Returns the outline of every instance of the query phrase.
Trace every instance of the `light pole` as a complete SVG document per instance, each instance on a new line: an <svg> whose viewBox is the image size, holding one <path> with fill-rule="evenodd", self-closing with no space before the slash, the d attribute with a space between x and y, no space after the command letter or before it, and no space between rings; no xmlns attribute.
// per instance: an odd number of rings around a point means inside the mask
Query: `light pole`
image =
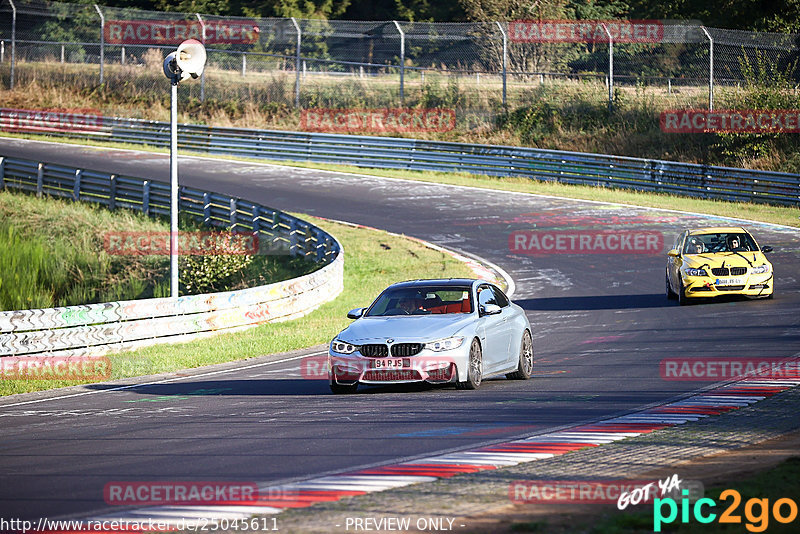
<svg viewBox="0 0 800 534"><path fill-rule="evenodd" d="M177 129L177 89L180 82L188 77L197 78L202 74L206 61L206 52L203 44L196 40L190 39L181 43L176 51L169 54L165 59L163 65L164 73L171 83L170 144L171 207L170 256L170 284L171 296L175 298L179 297L178 256L178 217L179 205L178 182Z"/></svg>

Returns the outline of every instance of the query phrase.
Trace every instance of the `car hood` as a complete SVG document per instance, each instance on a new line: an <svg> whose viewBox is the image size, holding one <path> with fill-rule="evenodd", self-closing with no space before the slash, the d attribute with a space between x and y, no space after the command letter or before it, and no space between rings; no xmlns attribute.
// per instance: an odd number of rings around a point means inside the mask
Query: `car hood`
<svg viewBox="0 0 800 534"><path fill-rule="evenodd" d="M711 268L722 267L724 262L724 267L744 267L757 266L769 263L764 255L760 252L742 252L738 254L729 252L713 253L685 256L684 259L686 267L693 268L698 268L706 265Z"/></svg>
<svg viewBox="0 0 800 534"><path fill-rule="evenodd" d="M388 339L393 339L397 342L426 342L452 336L475 320L473 314L439 314L435 315L415 316L364 317L355 321L337 336L341 340L354 344L372 343L377 342L384 343Z"/></svg>

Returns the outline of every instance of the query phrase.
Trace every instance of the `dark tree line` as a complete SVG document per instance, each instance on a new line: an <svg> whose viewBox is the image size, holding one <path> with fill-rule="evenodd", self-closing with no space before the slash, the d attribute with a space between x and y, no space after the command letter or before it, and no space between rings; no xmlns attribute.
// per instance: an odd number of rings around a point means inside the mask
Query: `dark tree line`
<svg viewBox="0 0 800 534"><path fill-rule="evenodd" d="M663 0L177 0L103 0L100 4L160 11L195 12L217 15L263 17L290 17L357 20L402 20L448 22L527 19L599 19L616 18L639 19L673 19L696 20L708 26L746 30L800 33L800 0L671 0L667 3ZM94 3L96 0L72 0L76 3Z"/></svg>

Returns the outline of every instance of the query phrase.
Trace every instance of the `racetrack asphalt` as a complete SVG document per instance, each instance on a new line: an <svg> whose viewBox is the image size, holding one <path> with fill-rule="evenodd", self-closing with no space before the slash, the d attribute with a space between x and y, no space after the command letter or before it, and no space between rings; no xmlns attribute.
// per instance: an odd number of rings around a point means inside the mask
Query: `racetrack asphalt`
<svg viewBox="0 0 800 534"><path fill-rule="evenodd" d="M536 364L533 381L491 380L472 393L437 387L365 388L360 396L332 396L325 381L301 379L298 359L206 376L195 374L175 381L119 390L93 386L90 395L45 400L32 404L15 404L29 397L0 401L0 517L27 518L92 515L114 511L103 499L103 487L107 482L131 480L187 481L216 480L278 483L316 475L538 433L666 401L716 382L663 380L658 364L667 357L783 358L795 354L800 343L800 232L759 223L735 223L725 219L642 208L235 161L181 156L180 184L237 196L280 209L362 224L408 235L485 258L506 270L517 283L513 300L526 310L533 329ZM769 256L777 272L775 300L730 299L681 307L664 297L665 251L682 228L714 225L745 224L762 244L776 248ZM164 181L169 179L167 155L0 138L0 154ZM555 232L611 230L661 233L664 242L657 254L516 254L509 250L509 234L528 230Z"/></svg>

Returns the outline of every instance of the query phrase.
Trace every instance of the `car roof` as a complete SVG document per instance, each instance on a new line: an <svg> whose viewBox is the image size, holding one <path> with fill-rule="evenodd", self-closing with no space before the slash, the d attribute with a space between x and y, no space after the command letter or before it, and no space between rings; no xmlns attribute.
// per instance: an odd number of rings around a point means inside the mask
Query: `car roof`
<svg viewBox="0 0 800 534"><path fill-rule="evenodd" d="M689 230L689 235L698 235L720 233L748 233L744 228L740 227L708 227L706 228L698 228Z"/></svg>
<svg viewBox="0 0 800 534"><path fill-rule="evenodd" d="M393 284L388 287L395 288L411 288L434 285L448 287L459 287L470 286L479 280L474 279L458 278L453 278L449 279L422 279L406 281Z"/></svg>

